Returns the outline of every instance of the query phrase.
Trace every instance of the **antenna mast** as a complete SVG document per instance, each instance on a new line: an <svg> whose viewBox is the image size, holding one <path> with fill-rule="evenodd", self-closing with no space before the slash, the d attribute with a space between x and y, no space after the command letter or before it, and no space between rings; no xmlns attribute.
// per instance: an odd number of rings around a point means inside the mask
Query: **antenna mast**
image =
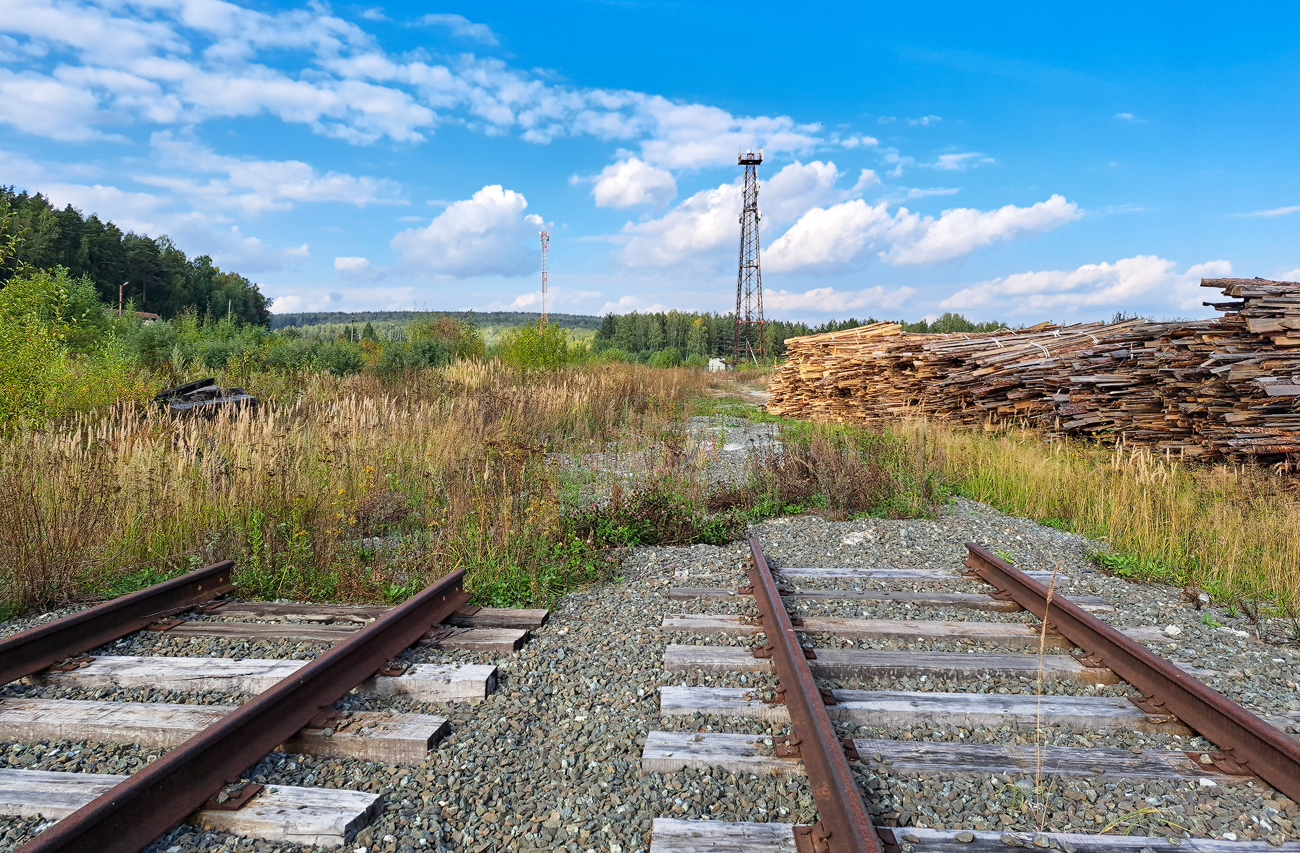
<svg viewBox="0 0 1300 853"><path fill-rule="evenodd" d="M541 251L541 264L542 298L541 324L545 325L548 321L547 312L547 292L548 288L547 277L547 264L549 240L549 233L546 231L540 231Z"/></svg>
<svg viewBox="0 0 1300 853"><path fill-rule="evenodd" d="M747 356L756 360L765 357L759 229L760 215L757 202L759 189L756 168L762 162L763 152L761 148L757 153L750 151L738 154L738 165L745 166L744 183L744 203L739 219L741 227L733 354L733 361L736 365Z"/></svg>

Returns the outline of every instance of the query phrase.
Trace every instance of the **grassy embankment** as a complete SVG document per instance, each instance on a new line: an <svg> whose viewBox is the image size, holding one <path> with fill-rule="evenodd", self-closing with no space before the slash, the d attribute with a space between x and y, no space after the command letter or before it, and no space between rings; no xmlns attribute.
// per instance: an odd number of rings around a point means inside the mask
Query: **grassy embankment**
<svg viewBox="0 0 1300 853"><path fill-rule="evenodd" d="M928 511L935 499L914 459L870 431L800 426L793 430L788 455L756 459L743 484L720 490L706 486L702 458L684 453L686 418L721 380L699 371L627 365L583 365L523 372L482 359L405 372L396 382L368 372L342 378L323 373L252 373L244 384L266 401L258 411L224 414L212 420L176 420L145 404L127 403L33 426L0 439L0 609L8 614L132 589L209 561L236 559L239 593L252 597L396 602L453 568L468 568L468 587L478 602L502 605L550 604L558 595L616 572L615 550L623 545L730 541L754 518L815 507L839 518L863 512L902 514ZM610 449L638 463L638 476L593 472L583 457Z"/></svg>
<svg viewBox="0 0 1300 853"><path fill-rule="evenodd" d="M1002 511L1105 542L1110 548L1093 556L1099 566L1121 577L1171 584L1210 593L1217 602L1255 619L1273 615L1286 621L1294 638L1300 636L1300 482L1267 469L1226 465L1191 466L1142 450L1123 450L1075 441L1047 443L1033 430L1013 429L990 432L955 427L919 419L890 425L882 439L912 470L925 472L928 492L958 494L989 504ZM799 430L807 427L742 403L729 403L720 408L736 416L776 421Z"/></svg>

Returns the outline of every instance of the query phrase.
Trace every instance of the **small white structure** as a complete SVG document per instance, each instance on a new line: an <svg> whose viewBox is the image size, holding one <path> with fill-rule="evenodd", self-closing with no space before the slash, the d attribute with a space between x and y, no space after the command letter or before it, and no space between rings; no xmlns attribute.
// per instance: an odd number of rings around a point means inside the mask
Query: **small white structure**
<svg viewBox="0 0 1300 853"><path fill-rule="evenodd" d="M715 357L709 359L709 372L722 372L727 370L727 365L724 359Z"/></svg>

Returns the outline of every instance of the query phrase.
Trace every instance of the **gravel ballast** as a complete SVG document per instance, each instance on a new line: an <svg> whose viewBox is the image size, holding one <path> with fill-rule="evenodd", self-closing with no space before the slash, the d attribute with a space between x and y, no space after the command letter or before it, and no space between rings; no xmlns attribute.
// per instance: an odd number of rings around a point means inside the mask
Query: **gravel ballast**
<svg viewBox="0 0 1300 853"><path fill-rule="evenodd" d="M642 775L640 747L651 730L742 732L780 736L785 726L731 718L659 718L657 688L668 684L772 689L774 676L752 673L665 673L662 658L667 643L750 645L762 639L660 632L662 617L675 614L754 614L751 597L669 601L671 586L736 588L747 583L742 542L725 547L636 548L624 555L621 580L562 598L549 621L520 652L508 655L416 648L405 654L412 661L496 663L501 681L496 693L478 705L429 705L352 695L343 703L354 711L387 709L447 716L454 732L419 766L389 766L348 759L272 754L246 775L256 781L383 792L384 811L345 851L596 849L618 853L645 851L654 817L807 822L816 816L806 779L755 777L705 771ZM775 566L912 568L958 572L969 540L1009 553L1021 569L1057 569L1072 578L1063 593L1102 595L1117 607L1101 617L1114 624L1178 629L1156 651L1204 667L1241 673L1211 680L1213 686L1253 709L1270 714L1300 713L1300 655L1296 646L1261 642L1249 626L1220 609L1196 611L1176 589L1130 583L1101 574L1087 557L1099 544L958 499L932 520L830 522L812 515L776 520L753 528ZM886 824L1016 831L1118 832L1291 840L1300 838L1297 806L1264 786L1204 787L1197 783L1108 779L1020 780L997 777L929 778L862 771L858 775L878 820ZM133 747L86 743L11 744L0 735L0 767L131 773L158 754ZM175 638L141 633L101 649L106 653L307 659L325 648L319 644ZM1024 614L936 608L791 602L794 615L969 621L1033 621ZM844 725L840 733L860 737L983 743L1034 743L1034 733L1007 729L882 729ZM1044 744L1125 748L1200 749L1204 741L1164 734L1060 731L1044 733ZM159 691L75 691L9 685L0 695L140 701L236 702L244 697ZM173 831L155 849L172 852L297 849L184 828ZM834 686L1033 693L1038 685L1022 679L991 679L977 686L932 678ZM982 584L956 579L950 585L838 578L822 588L982 591ZM39 823L29 819L0 823L0 852L14 849ZM1050 691L1121 696L1133 692L1123 685L1097 688L1055 682ZM873 641L864 647L972 651L971 644L900 645ZM812 580L790 578L787 587L814 587Z"/></svg>

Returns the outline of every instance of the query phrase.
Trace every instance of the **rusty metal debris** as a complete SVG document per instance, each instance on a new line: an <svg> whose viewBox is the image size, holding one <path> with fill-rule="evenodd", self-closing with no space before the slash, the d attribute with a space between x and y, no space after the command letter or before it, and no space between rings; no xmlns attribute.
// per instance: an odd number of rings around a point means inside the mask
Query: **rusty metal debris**
<svg viewBox="0 0 1300 853"><path fill-rule="evenodd" d="M1086 656L1103 663L1146 697L1137 707L1172 715L1218 746L1222 753L1209 758L1220 769L1237 767L1256 775L1293 800L1300 800L1300 742L1276 729L1252 713L1055 592L1048 605L1048 588L975 543L966 543L969 554L966 565L988 583L1009 593L1013 600L1045 622L1085 652Z"/></svg>
<svg viewBox="0 0 1300 853"><path fill-rule="evenodd" d="M210 377L167 389L158 393L154 400L163 405L173 414L212 414L224 408L255 407L260 401L239 387L225 388L218 387L214 378Z"/></svg>

